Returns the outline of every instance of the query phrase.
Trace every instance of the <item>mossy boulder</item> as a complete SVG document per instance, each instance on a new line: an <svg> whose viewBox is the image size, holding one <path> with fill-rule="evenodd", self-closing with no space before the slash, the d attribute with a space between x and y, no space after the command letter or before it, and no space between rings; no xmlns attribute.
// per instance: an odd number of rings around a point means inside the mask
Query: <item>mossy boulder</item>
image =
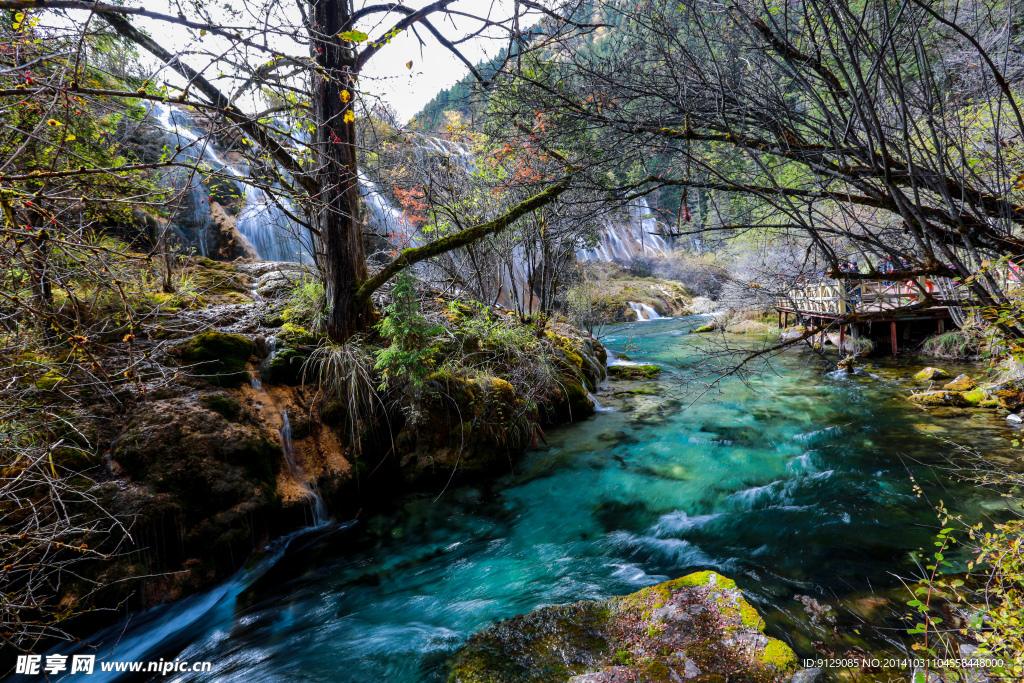
<svg viewBox="0 0 1024 683"><path fill-rule="evenodd" d="M689 679L716 681L732 678L760 683L786 680L797 668L797 657L789 646L764 634L765 623L745 599L733 581L707 570L643 589L633 594L598 602L586 601L564 606L547 607L500 622L474 636L450 659L448 683L532 683L536 682L609 683L620 681L668 682Z"/></svg>
<svg viewBox="0 0 1024 683"><path fill-rule="evenodd" d="M247 362L255 350L255 344L245 336L217 331L207 331L176 345L171 354L192 372L213 384L228 387L237 386L247 380Z"/></svg>
<svg viewBox="0 0 1024 683"><path fill-rule="evenodd" d="M462 474L478 473L503 465L520 455L533 442L537 417L536 409L525 401L506 380L494 376L465 377L446 372L438 372L428 377L417 401L416 412L399 432L394 441L403 475L409 481L426 480L449 477L453 470Z"/></svg>
<svg viewBox="0 0 1024 683"><path fill-rule="evenodd" d="M622 380L637 380L652 379L662 372L662 368L654 365L614 365L607 368L608 375L613 379Z"/></svg>
<svg viewBox="0 0 1024 683"><path fill-rule="evenodd" d="M965 374L962 374L957 376L954 380L945 384L942 388L948 391L967 392L975 389L976 385L975 381L969 376Z"/></svg>
<svg viewBox="0 0 1024 683"><path fill-rule="evenodd" d="M297 385L301 383L303 378L303 368L310 355L310 351L300 347L285 346L278 349L268 356L260 365L260 372L262 381L269 384L292 385Z"/></svg>
<svg viewBox="0 0 1024 683"><path fill-rule="evenodd" d="M694 333L708 333L713 332L718 329L719 326L715 323L709 323L702 326L698 327L693 330Z"/></svg>
<svg viewBox="0 0 1024 683"><path fill-rule="evenodd" d="M553 355L561 375L568 381L581 381L589 391L594 391L599 383L606 377L605 364L607 360L607 352L601 343L591 336L564 324L557 323L550 326L545 335L549 342L548 350Z"/></svg>
<svg viewBox="0 0 1024 683"><path fill-rule="evenodd" d="M979 388L975 388L969 391L962 392L962 395L969 406L980 406L989 403L995 403L986 390Z"/></svg>
<svg viewBox="0 0 1024 683"><path fill-rule="evenodd" d="M926 367L914 375L914 379L920 381L931 381L949 378L949 374L940 368L930 367Z"/></svg>
<svg viewBox="0 0 1024 683"><path fill-rule="evenodd" d="M945 406L962 407L968 405L968 402L961 393L950 391L932 391L913 394L909 397L910 401L920 405L931 406Z"/></svg>
<svg viewBox="0 0 1024 683"><path fill-rule="evenodd" d="M566 381L558 382L548 400L540 405L540 417L542 424L549 425L562 424L581 420L595 413L595 405L585 387L580 382Z"/></svg>
<svg viewBox="0 0 1024 683"><path fill-rule="evenodd" d="M241 406L237 399L228 393L220 392L200 395L198 399L199 404L207 409L217 413L229 420L233 420L237 419L241 411Z"/></svg>
<svg viewBox="0 0 1024 683"><path fill-rule="evenodd" d="M989 391L999 405L1009 410L1014 411L1024 407L1024 380L1015 379L1002 382L989 387Z"/></svg>

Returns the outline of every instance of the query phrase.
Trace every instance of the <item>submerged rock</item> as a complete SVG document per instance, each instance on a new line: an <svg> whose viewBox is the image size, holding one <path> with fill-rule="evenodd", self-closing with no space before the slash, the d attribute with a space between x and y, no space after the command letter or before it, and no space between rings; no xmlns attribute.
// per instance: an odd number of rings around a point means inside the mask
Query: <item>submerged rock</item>
<svg viewBox="0 0 1024 683"><path fill-rule="evenodd" d="M925 381L930 381L949 378L949 374L941 369L933 367L926 367L914 375L914 380Z"/></svg>
<svg viewBox="0 0 1024 683"><path fill-rule="evenodd" d="M972 378L965 374L961 374L952 381L944 385L943 388L949 391L966 392L975 389L976 384Z"/></svg>
<svg viewBox="0 0 1024 683"><path fill-rule="evenodd" d="M546 607L498 623L472 637L451 661L448 683L612 683L741 680L763 682L787 680L797 668L797 657L789 646L764 634L765 623L744 598L734 582L710 570L653 586L630 595L597 602L585 601L563 606Z"/></svg>
<svg viewBox="0 0 1024 683"><path fill-rule="evenodd" d="M629 380L634 380L651 379L661 373L662 369L654 365L615 365L608 368L608 374L612 379Z"/></svg>

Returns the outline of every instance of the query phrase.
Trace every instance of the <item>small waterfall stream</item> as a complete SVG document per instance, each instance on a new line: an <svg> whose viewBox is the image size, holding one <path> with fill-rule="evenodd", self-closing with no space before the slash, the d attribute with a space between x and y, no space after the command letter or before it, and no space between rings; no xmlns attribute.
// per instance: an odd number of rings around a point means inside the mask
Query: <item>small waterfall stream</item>
<svg viewBox="0 0 1024 683"><path fill-rule="evenodd" d="M314 483L307 476L301 467L295 460L290 421L286 410L280 410L282 424L279 433L286 463L293 478L307 493L312 502L313 526L318 527L324 526L330 521L326 510L326 506Z"/></svg>

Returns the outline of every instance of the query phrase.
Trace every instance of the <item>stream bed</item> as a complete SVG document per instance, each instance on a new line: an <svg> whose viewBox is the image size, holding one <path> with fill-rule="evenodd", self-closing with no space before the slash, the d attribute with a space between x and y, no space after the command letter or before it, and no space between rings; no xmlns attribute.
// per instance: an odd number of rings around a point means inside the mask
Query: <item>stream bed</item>
<svg viewBox="0 0 1024 683"><path fill-rule="evenodd" d="M937 520L929 505L912 491L912 474L928 496L973 521L1001 516L1006 505L998 495L961 483L944 471L955 450L949 441L1010 457L1011 428L996 414L980 410L941 420L904 401L914 367L876 359L880 376L828 376L807 352L792 352L747 384L732 378L696 400L680 390L705 341L687 332L701 319L656 320L613 328L604 340L611 351L666 369L657 381L610 383L597 397L606 409L584 422L547 432L547 446L532 452L491 483L399 498L385 513L363 519L350 528L335 526L298 533L228 582L208 593L142 614L92 638L98 659L210 661L212 672L152 677L159 680L409 682L444 681L444 661L474 632L498 620L542 606L623 594L700 569L713 569L736 580L768 621L770 634L790 641L801 656L812 655L811 643L819 637L804 608L807 596L853 615L861 605L863 619L914 568L910 552L930 544ZM900 637L896 629L867 637L864 647L883 648ZM98 668L89 681L113 679Z"/></svg>

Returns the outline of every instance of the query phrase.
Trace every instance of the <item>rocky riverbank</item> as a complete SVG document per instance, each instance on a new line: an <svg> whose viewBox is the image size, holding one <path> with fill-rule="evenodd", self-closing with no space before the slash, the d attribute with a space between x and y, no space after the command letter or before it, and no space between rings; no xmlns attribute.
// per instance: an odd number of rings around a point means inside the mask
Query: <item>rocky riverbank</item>
<svg viewBox="0 0 1024 683"><path fill-rule="evenodd" d="M502 621L472 637L451 661L448 683L604 683L752 682L787 681L806 683L816 680L821 670L798 671L796 655L788 645L764 634L765 623L731 580L708 570L652 586L633 594L602 601L585 601L563 606L546 607Z"/></svg>
<svg viewBox="0 0 1024 683"><path fill-rule="evenodd" d="M146 357L146 379L135 387L121 416L94 417L95 429L108 442L97 477L103 509L123 520L132 537L114 548L112 539L92 539L111 556L89 564L79 578L66 582L62 599L84 605L143 608L180 598L223 579L270 540L314 521L314 506L326 507L336 519L343 519L403 491L502 472L543 434L544 427L586 418L595 411L590 394L605 377L605 351L598 340L563 323L550 323L539 334L504 311L481 310L434 296L423 313L444 329L432 371L417 388L397 383L372 400L368 413L353 421L349 406L317 383L318 372L309 359L323 340L303 327L293 292L308 281L308 273L293 264L219 263L200 258L187 267L191 293L170 297L150 338L136 340L133 351ZM543 371L542 381L520 376L526 363ZM86 616L89 629L106 619L95 614ZM367 340L368 352L387 341Z"/></svg>

